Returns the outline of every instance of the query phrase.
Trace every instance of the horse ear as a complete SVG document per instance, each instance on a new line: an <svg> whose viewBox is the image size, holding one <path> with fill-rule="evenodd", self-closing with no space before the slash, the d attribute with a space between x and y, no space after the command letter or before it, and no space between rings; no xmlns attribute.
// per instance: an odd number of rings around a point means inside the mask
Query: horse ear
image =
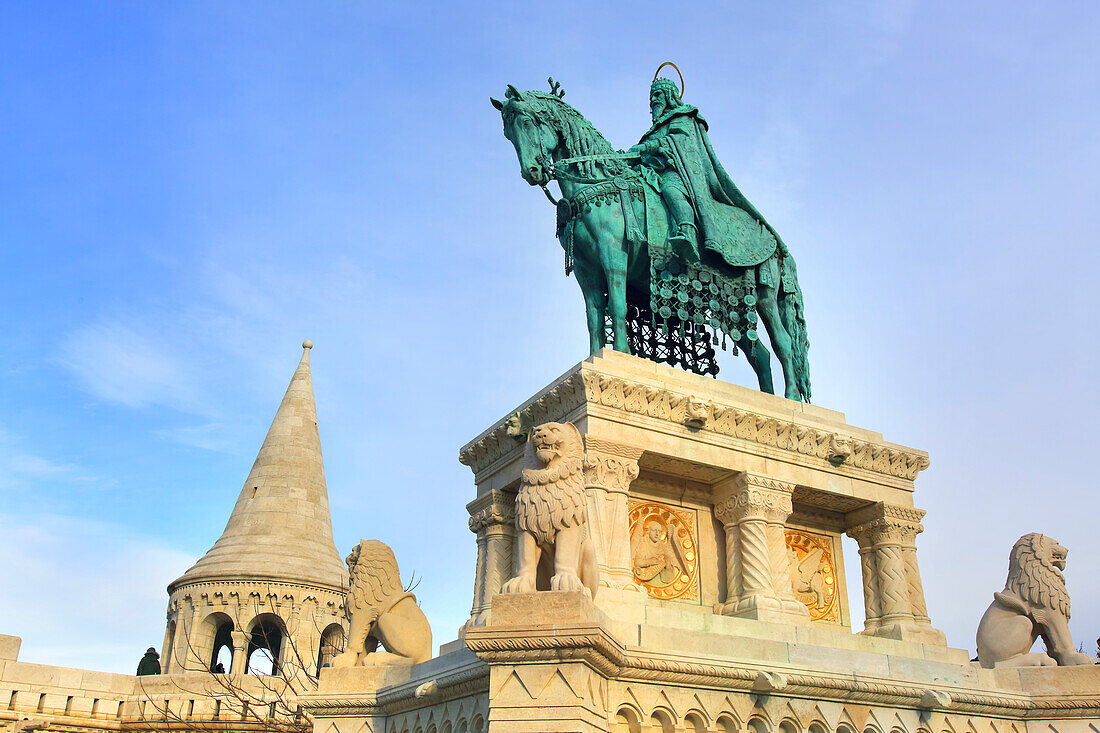
<svg viewBox="0 0 1100 733"><path fill-rule="evenodd" d="M506 90L506 98L514 100L522 100L521 94L514 86L509 84Z"/></svg>
<svg viewBox="0 0 1100 733"><path fill-rule="evenodd" d="M498 110L498 111L502 110L503 106L502 102L496 99L491 97L490 99L492 106Z"/></svg>

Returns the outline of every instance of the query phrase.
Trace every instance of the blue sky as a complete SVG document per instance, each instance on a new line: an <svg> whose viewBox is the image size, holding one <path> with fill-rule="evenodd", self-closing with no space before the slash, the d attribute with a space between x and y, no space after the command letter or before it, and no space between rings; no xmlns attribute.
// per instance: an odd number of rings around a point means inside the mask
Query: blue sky
<svg viewBox="0 0 1100 733"><path fill-rule="evenodd" d="M463 509L474 489L456 449L586 354L583 308L577 285L563 276L550 206L524 182L489 99L507 85L542 89L549 74L616 147L628 147L648 125L647 86L656 65L672 58L686 74L686 98L709 118L715 150L741 188L782 234L796 257L807 304L815 401L892 440L931 451L933 465L918 480L917 505L929 511L918 545L931 615L953 646L972 648L976 622L1004 578L1008 548L1025 531L1043 531L1068 546L1074 636L1092 652L1100 627L1095 451L1100 170L1100 6L1092 2L888 2L825 3L489 3L480 5L372 3L4 3L0 8L0 251L5 277L0 293L0 590L0 632L23 636L26 660L128 672L163 635L165 587L214 542L227 517L307 338L316 343L311 358L337 544L343 552L363 536L392 544L403 568L424 577L417 594L443 642L468 616L475 546ZM748 365L727 356L722 378L752 386ZM853 613L861 614L855 555L848 546Z"/></svg>

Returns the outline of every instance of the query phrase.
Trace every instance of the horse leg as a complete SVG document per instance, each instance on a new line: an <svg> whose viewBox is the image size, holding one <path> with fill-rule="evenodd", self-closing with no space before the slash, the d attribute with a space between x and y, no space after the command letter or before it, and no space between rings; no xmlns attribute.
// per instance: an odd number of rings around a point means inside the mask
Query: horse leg
<svg viewBox="0 0 1100 733"><path fill-rule="evenodd" d="M574 273L581 288L585 304L587 322L590 339L590 354L594 354L604 347L606 338L605 329L605 317L607 306L607 298L600 278L592 274L589 268L578 262L575 267Z"/></svg>
<svg viewBox="0 0 1100 733"><path fill-rule="evenodd" d="M770 361L770 353L759 339L755 341L742 337L737 343L746 356L758 379L760 391L774 395L774 389Z"/></svg>
<svg viewBox="0 0 1100 733"><path fill-rule="evenodd" d="M782 322L778 306L777 289L769 285L759 284L757 288L757 311L769 335L773 347L782 366L785 386L785 397L794 400L800 400L800 394L795 381L796 375L794 367L791 340L787 331Z"/></svg>
<svg viewBox="0 0 1100 733"><path fill-rule="evenodd" d="M628 258L627 252L621 249L612 249L606 246L601 253L601 261L606 276L608 299L608 306L613 328L613 349L625 353L630 353L627 337L626 319L627 305L626 301Z"/></svg>

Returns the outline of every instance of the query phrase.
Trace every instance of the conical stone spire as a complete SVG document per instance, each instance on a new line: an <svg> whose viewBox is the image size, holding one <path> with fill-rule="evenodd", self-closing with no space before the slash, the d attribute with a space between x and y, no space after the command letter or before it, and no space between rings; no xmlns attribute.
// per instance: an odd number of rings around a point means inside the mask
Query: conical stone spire
<svg viewBox="0 0 1100 733"><path fill-rule="evenodd" d="M312 341L303 342L304 352L221 537L199 561L169 586L169 593L184 584L219 579L257 579L323 586L337 590L347 587L348 573L334 544L312 384L309 359Z"/></svg>

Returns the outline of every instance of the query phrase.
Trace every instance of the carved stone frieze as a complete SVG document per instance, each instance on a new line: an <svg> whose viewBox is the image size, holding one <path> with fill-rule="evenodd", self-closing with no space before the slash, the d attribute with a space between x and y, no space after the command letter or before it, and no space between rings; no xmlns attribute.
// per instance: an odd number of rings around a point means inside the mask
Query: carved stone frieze
<svg viewBox="0 0 1100 733"><path fill-rule="evenodd" d="M479 658L490 663L556 663L565 660L582 660L605 675L623 682L640 681L670 684L696 694L690 687L704 687L716 690L754 691L761 669L757 666L675 658L624 647L599 627L580 626L562 629L551 635L535 629L511 627L506 634L494 629L478 629L467 634L466 644ZM827 672L786 672L784 694L787 698L808 697L820 705L824 700L848 704L895 705L918 709L928 689L941 689L858 672L846 674ZM951 697L953 711L964 712L1045 718L1055 711L1073 711L1073 718L1100 714L1100 697L1075 695L1034 697L1012 693L979 691L946 685L941 691Z"/></svg>
<svg viewBox="0 0 1100 733"><path fill-rule="evenodd" d="M585 390L579 373L574 373L541 394L517 411L498 423L476 440L467 445L459 453L459 463L469 466L476 475L495 461L514 451L521 452L530 426L563 420L566 415L585 401Z"/></svg>
<svg viewBox="0 0 1100 733"><path fill-rule="evenodd" d="M477 474L502 457L520 449L528 426L550 421L560 421L586 401L591 404L674 423L820 459L833 465L861 469L911 481L930 464L926 454L897 447L871 443L851 435L802 425L789 420L766 415L602 373L583 363L579 369L489 430L482 436L462 449L459 460Z"/></svg>

